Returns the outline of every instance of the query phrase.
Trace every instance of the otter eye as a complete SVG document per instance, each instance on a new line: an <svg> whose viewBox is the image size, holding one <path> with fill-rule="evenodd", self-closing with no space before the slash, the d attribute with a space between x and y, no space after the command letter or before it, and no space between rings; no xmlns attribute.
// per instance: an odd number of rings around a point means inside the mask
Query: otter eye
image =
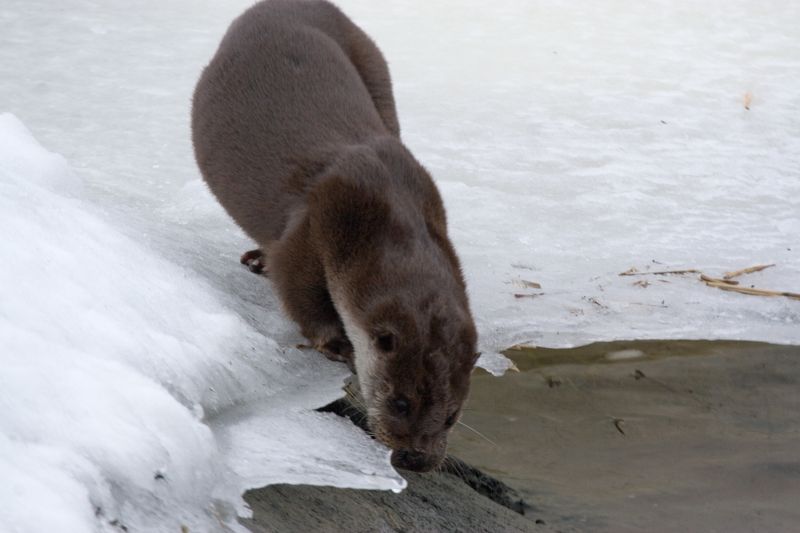
<svg viewBox="0 0 800 533"><path fill-rule="evenodd" d="M394 413L399 416L407 416L410 411L410 405L408 400L403 396L398 396L391 401L391 408Z"/></svg>
<svg viewBox="0 0 800 533"><path fill-rule="evenodd" d="M376 343L378 347L381 351L386 353L393 352L396 347L396 341L395 336L391 333L386 332L378 335L376 339Z"/></svg>
<svg viewBox="0 0 800 533"><path fill-rule="evenodd" d="M449 415L445 421L445 427L448 428L452 427L455 424L457 416L457 412L453 412L450 416Z"/></svg>

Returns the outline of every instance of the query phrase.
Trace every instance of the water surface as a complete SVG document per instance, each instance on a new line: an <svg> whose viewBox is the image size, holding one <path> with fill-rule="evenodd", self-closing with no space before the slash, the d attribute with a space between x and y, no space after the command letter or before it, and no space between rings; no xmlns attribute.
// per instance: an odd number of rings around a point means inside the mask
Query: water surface
<svg viewBox="0 0 800 533"><path fill-rule="evenodd" d="M507 352L520 370L499 378L477 372L463 422L483 434L485 438L460 426L451 439L451 453L499 477L522 492L532 508L528 516L565 531L797 531L800 526L800 347L725 341L632 341L594 344L570 350L531 348Z"/></svg>

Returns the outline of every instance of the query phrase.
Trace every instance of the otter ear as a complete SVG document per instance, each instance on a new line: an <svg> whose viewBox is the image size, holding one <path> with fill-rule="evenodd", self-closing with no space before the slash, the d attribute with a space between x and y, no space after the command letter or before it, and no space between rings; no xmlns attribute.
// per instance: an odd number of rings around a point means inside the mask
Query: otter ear
<svg viewBox="0 0 800 533"><path fill-rule="evenodd" d="M397 337L393 332L386 330L378 330L374 332L373 331L372 340L375 346L383 353L389 354L395 352L397 348Z"/></svg>

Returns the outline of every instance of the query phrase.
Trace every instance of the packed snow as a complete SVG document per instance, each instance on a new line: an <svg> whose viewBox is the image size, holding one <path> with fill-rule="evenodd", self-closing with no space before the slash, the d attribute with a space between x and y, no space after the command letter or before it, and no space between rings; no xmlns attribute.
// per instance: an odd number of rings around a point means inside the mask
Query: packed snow
<svg viewBox="0 0 800 533"><path fill-rule="evenodd" d="M244 489L282 482L399 490L405 483L388 463L388 451L342 419L313 410L340 395L347 369L294 346L303 339L284 315L268 284L237 264L238 254L252 246L209 195L193 162L188 129L190 92L228 24L251 2L169 1L143 5L124 2L4 0L0 10L0 249L0 478L0 531L115 531L120 524L137 531L237 529L236 515L248 513L240 497ZM451 235L462 259L484 352L481 364L499 373L506 363L496 352L518 342L560 346L623 338L728 338L800 344L800 301L741 295L704 286L695 275L620 277L624 270L698 269L710 275L762 263L776 266L742 278L742 285L800 293L800 5L781 1L543 1L458 2L341 0L340 6L375 39L390 62L405 141L436 178L447 204Z"/></svg>
<svg viewBox="0 0 800 533"><path fill-rule="evenodd" d="M239 496L248 488L286 481L400 490L405 482L388 464L388 452L341 418L312 410L339 397L347 370L315 354L292 348L293 326L279 316L274 300L263 310L234 302L188 269L165 259L119 231L82 195L80 179L61 157L45 151L13 115L0 116L0 222L3 229L0 280L5 290L0 305L2 342L0 385L0 476L6 481L1 495L0 524L14 531L91 531L91 524L122 524L134 531L155 529L207 530L214 521L230 522L237 512L246 513ZM264 323L269 336L247 322Z"/></svg>

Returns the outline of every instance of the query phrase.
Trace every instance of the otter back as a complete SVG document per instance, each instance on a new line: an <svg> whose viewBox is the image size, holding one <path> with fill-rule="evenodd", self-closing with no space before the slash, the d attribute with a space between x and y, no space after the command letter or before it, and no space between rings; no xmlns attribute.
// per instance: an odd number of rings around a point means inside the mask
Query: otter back
<svg viewBox="0 0 800 533"><path fill-rule="evenodd" d="M324 152L335 152L341 144L356 144L377 135L399 132L387 66L380 53L370 39L333 5L320 1L273 0L256 4L234 21L199 81L194 95L192 113L192 132L197 162L212 191L239 225L258 242L265 243L280 236L298 189L310 185L304 181L314 176L304 175L298 180L306 165L325 159Z"/></svg>

